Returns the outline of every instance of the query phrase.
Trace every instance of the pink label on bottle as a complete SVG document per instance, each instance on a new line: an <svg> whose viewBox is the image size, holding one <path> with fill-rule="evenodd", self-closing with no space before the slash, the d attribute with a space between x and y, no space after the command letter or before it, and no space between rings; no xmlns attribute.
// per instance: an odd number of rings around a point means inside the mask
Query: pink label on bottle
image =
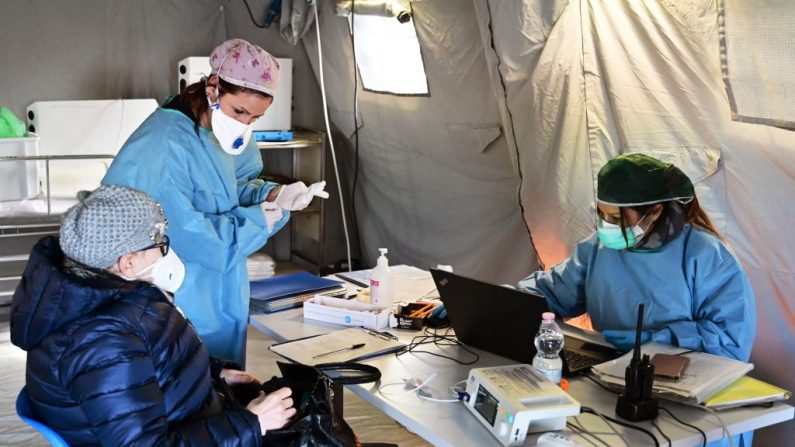
<svg viewBox="0 0 795 447"><path fill-rule="evenodd" d="M372 287L373 286L379 286L379 281L377 280L371 279L370 283Z"/></svg>

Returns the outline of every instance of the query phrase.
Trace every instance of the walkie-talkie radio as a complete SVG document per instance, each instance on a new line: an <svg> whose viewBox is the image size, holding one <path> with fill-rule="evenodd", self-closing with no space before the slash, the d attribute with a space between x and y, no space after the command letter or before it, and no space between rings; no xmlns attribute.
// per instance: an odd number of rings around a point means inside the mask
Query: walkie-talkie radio
<svg viewBox="0 0 795 447"><path fill-rule="evenodd" d="M640 344L643 321L644 304L639 304L634 351L632 359L626 369L625 376L625 391L617 397L616 414L625 419L632 421L641 421L655 418L658 414L658 401L652 397L652 391L654 380L654 367L650 362L648 354L644 354L641 359Z"/></svg>

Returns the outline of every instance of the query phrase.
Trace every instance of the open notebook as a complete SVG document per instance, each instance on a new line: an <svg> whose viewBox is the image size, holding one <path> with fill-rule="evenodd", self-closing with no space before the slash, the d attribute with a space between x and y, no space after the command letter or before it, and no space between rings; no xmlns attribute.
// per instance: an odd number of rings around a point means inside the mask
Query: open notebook
<svg viewBox="0 0 795 447"><path fill-rule="evenodd" d="M270 346L270 350L293 362L309 365L336 362L358 361L378 356L396 352L403 349L406 345L390 334L356 327L305 338L275 344Z"/></svg>
<svg viewBox="0 0 795 447"><path fill-rule="evenodd" d="M690 362L682 378L677 381L655 378L653 389L653 394L662 398L696 404L703 402L709 397L732 383L753 369L753 364L743 362L702 352L690 352L685 349L651 342L641 346L641 354L647 354L651 357L658 353L688 355ZM625 370L632 357L632 351L619 358L593 367L592 370L600 380L615 388L623 388L625 380Z"/></svg>

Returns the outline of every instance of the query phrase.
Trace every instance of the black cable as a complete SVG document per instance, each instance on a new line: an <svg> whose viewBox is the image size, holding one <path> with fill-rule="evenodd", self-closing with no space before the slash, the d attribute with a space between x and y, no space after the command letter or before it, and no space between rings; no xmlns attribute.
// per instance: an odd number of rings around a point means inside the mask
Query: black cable
<svg viewBox="0 0 795 447"><path fill-rule="evenodd" d="M262 29L266 28L265 24L261 25L256 22L253 15L250 7L248 3L248 0L243 0L251 20L253 24L257 27Z"/></svg>
<svg viewBox="0 0 795 447"><path fill-rule="evenodd" d="M603 417L605 419L614 423L642 432L651 437L654 443L655 447L660 447L659 442L656 437L653 433L639 426L621 421L603 414L597 412L591 408L587 407L581 407L581 413L587 413L592 414Z"/></svg>
<svg viewBox="0 0 795 447"><path fill-rule="evenodd" d="M694 425L688 423L681 420L677 417L668 409L664 407L660 406L659 409L664 411L668 413L671 417L679 423L683 425L691 428L697 431L701 434L703 441L703 446L706 447L707 443L707 437L704 431L698 427Z"/></svg>
<svg viewBox="0 0 795 447"><path fill-rule="evenodd" d="M587 441L592 445L599 447L594 442L590 441L591 440L584 435L587 435L592 437L607 447L611 446L594 434L589 432L582 427L578 425L571 422L567 422L567 426L574 429L575 433Z"/></svg>
<svg viewBox="0 0 795 447"><path fill-rule="evenodd" d="M672 447L672 443L670 438L666 435L658 424L657 424L655 419L651 420L652 425L657 429L662 436L668 443L669 447Z"/></svg>
<svg viewBox="0 0 795 447"><path fill-rule="evenodd" d="M412 341L402 350L395 353L396 358L406 353L423 353L450 360L462 365L470 365L479 361L479 355L462 344L454 337L449 335L450 329L448 328L445 333L440 335L436 330L431 331L426 328L425 333L419 336L413 337ZM474 359L470 361L462 361L455 358L429 351L421 350L416 348L427 344L433 344L440 347L445 346L455 346L459 347L468 353L474 356Z"/></svg>
<svg viewBox="0 0 795 447"><path fill-rule="evenodd" d="M620 394L619 392L609 388L592 377L587 374L582 374L582 376L590 380L605 390L611 393L616 394Z"/></svg>
<svg viewBox="0 0 795 447"><path fill-rule="evenodd" d="M351 200L351 210L354 229L359 247L361 257L362 248L356 211L356 194L359 166L359 135L358 112L358 70L355 47L355 0L351 1L351 46L353 58L354 92L353 108L354 122L354 169L352 185Z"/></svg>

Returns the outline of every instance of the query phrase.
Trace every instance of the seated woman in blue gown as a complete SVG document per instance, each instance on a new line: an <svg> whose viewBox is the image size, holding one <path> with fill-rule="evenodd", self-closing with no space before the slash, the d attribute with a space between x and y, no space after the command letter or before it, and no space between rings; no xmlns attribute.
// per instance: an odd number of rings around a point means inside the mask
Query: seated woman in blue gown
<svg viewBox="0 0 795 447"><path fill-rule="evenodd" d="M692 182L678 167L642 154L634 153L617 156L604 165L598 174L597 197L597 231L577 245L570 257L547 271L534 272L518 284L519 288L544 295L552 311L565 319L588 313L595 329L602 332L606 339L621 349L628 350L633 346L639 304L645 304L642 342L651 341L710 353L744 361L749 360L756 329L755 298L746 273L697 200Z"/></svg>

